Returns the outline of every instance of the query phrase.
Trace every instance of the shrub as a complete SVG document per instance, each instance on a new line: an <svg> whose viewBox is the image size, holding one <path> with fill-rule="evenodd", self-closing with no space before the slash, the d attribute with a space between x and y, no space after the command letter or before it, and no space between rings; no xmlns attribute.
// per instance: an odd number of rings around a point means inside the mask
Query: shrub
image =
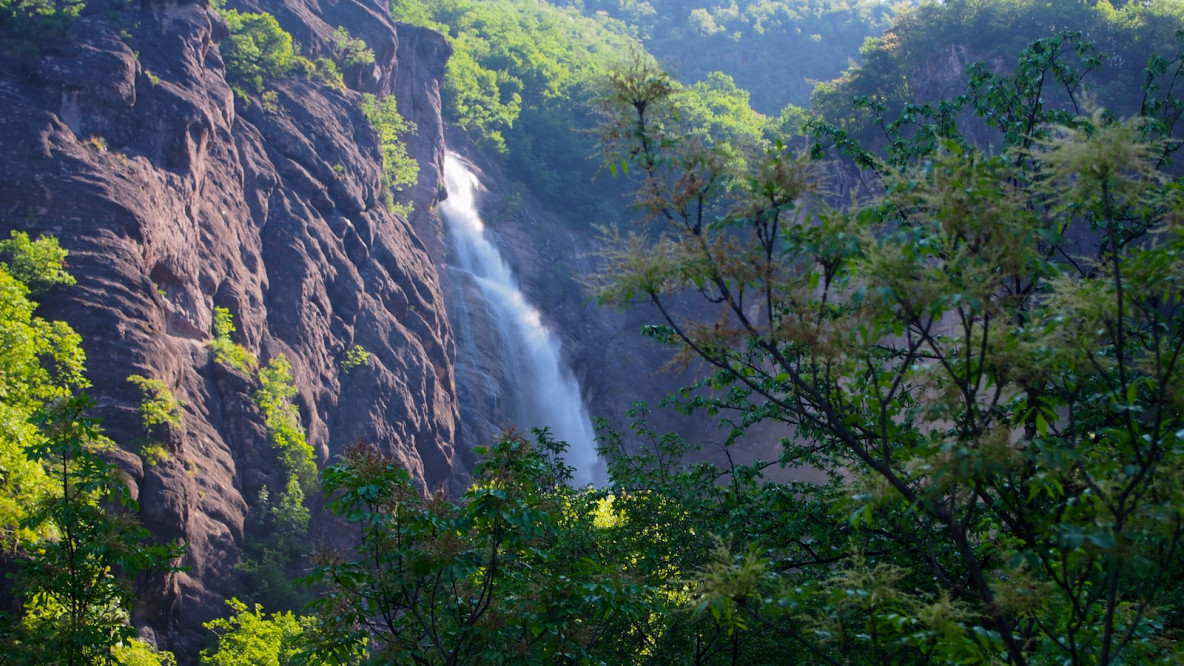
<svg viewBox="0 0 1184 666"><path fill-rule="evenodd" d="M342 362L342 369L347 373L362 365L369 366L371 362L371 354L360 345L355 345L347 351L345 358Z"/></svg>
<svg viewBox="0 0 1184 666"><path fill-rule="evenodd" d="M150 431L156 426L166 424L176 427L180 427L182 419L181 408L183 403L175 398L163 381L134 374L127 377L128 381L140 388L144 395L140 408L141 418L146 429Z"/></svg>
<svg viewBox="0 0 1184 666"><path fill-rule="evenodd" d="M76 280L63 267L68 252L61 248L56 238L46 236L32 242L26 232L12 231L9 239L0 242L0 253L8 257L9 272L15 278L24 283L33 295L44 293L56 285L74 285Z"/></svg>
<svg viewBox="0 0 1184 666"><path fill-rule="evenodd" d="M253 396L264 416L273 445L280 453L287 478L296 478L307 493L315 488L317 471L313 458L313 452L300 425L299 415L290 400L296 393L290 365L285 356L281 355L271 360L259 373L260 388Z"/></svg>
<svg viewBox="0 0 1184 666"><path fill-rule="evenodd" d="M233 317L227 308L215 307L214 312L213 335L208 345L214 352L216 361L233 368L245 374L251 374L257 365L257 359L244 348L233 341L230 336L236 331L233 321Z"/></svg>
<svg viewBox="0 0 1184 666"><path fill-rule="evenodd" d="M263 92L263 79L280 77L292 71L297 65L298 59L291 35L282 29L274 17L265 13L246 13L231 9L223 11L222 15L230 28L230 36L220 44L228 81L248 86L256 93Z"/></svg>
<svg viewBox="0 0 1184 666"><path fill-rule="evenodd" d="M414 123L406 121L398 112L395 98L389 96L381 100L370 94L364 94L360 110L379 135L383 161L382 185L385 198L395 191L418 182L418 162L408 154L405 144L400 140L400 136L417 130ZM388 200L388 207L405 215L410 212L410 206L396 206L393 202Z"/></svg>
<svg viewBox="0 0 1184 666"><path fill-rule="evenodd" d="M331 42L333 49L341 63L347 67L362 64L370 64L374 62L374 54L362 39L352 37L346 28L339 26L334 33Z"/></svg>

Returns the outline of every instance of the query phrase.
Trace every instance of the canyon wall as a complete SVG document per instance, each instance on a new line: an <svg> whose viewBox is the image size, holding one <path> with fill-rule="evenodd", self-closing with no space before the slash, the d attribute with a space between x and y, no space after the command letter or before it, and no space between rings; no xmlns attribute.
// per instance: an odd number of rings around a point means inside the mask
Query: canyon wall
<svg viewBox="0 0 1184 666"><path fill-rule="evenodd" d="M454 476L458 412L452 364L454 344L437 277L439 223L433 215L443 154L439 85L450 46L435 32L391 23L383 3L372 0L248 2L241 9L271 12L310 58L325 52L332 30L342 25L374 50L375 62L345 69L345 88L291 76L267 82L268 97L235 98L217 44L227 37L227 25L203 2L148 0L138 5L94 0L65 38L30 52L4 52L0 60L0 235L16 230L59 237L78 285L55 290L43 299L40 316L68 321L83 337L96 409L139 498L142 520L158 538L187 542L186 570L148 583L135 621L162 647L192 659L202 644L201 622L224 613L223 600L237 593L246 517L262 486L277 486L278 463L254 400L252 378L215 361L208 344L215 306L229 308L238 329L234 339L264 362L282 354L291 362L298 392L294 400L320 465L359 439L376 444L404 463L425 488L445 487ZM362 92L397 96L400 110L418 128L407 144L420 165L419 183L409 191L410 219L392 213L381 203L379 139L358 110ZM183 423L163 434L168 459L150 465L133 451L146 436L137 411L142 395L126 378L133 373L161 379L184 404ZM346 370L342 360L355 345L370 353L370 364ZM314 520L314 537L332 540L333 534Z"/></svg>

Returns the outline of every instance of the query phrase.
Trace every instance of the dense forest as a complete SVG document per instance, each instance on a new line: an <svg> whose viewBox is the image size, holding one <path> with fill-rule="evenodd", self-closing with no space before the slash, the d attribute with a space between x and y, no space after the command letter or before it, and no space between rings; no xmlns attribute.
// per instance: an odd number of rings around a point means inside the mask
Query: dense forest
<svg viewBox="0 0 1184 666"><path fill-rule="evenodd" d="M619 221L600 230L600 272L587 277L590 296L608 308L648 303L657 318L642 330L682 363L704 367L701 380L664 400L669 408L718 418L726 445L759 424L778 423L788 431L778 459L722 467L694 461L698 443L648 427L648 406L636 404L627 433L601 422L600 445L610 476L604 487L572 487L562 441L510 431L481 450L470 488L457 498L420 489L400 464L362 443L318 471L294 404L291 369L282 355L261 364L243 347L230 311L218 310L208 344L216 362L248 378L285 482L253 513L242 599L229 599L200 661L212 664L496 663L825 664L1154 664L1184 662L1184 185L1180 178L1184 5L1177 2L962 0L889 7L873 2L736 2L700 7L682 2L392 0L392 17L444 32L454 49L444 80L445 115L516 174L525 190L565 212L573 225ZM38 317L38 299L72 286L64 252L54 240L13 233L0 246L0 535L7 572L0 642L11 663L174 664L174 656L135 638L136 585L176 566L184 544L155 542L133 520L137 507L106 453L113 445L87 413L85 358L70 327ZM273 18L226 3L222 55L239 104L268 103L268 81L293 75L340 87L343 70L374 55L343 30L330 57L306 58ZM383 182L392 209L417 175L400 139L412 131L392 105L369 96L358 111L382 142ZM126 379L141 395L142 441L122 443L147 461L167 455L154 440L178 418L180 405L161 381L133 374ZM60 34L83 5L0 0L0 26L38 25L34 39ZM357 537L353 550L309 549L309 507L320 503ZM819 481L770 481L780 469L811 472ZM850 197L836 197L835 179L861 182ZM604 192L632 191L628 211ZM700 299L698 317L683 316L685 299ZM5 49L37 48L26 39L7 38ZM369 362L360 346L345 361L355 367Z"/></svg>
<svg viewBox="0 0 1184 666"><path fill-rule="evenodd" d="M590 219L605 223L621 219L620 207L606 201L606 195L619 195L621 188L609 180L597 178L594 102L603 92L601 82L607 67L629 53L647 53L675 68L706 128L724 128L770 141L799 130L814 82L835 78L854 61L865 38L881 33L891 10L880 2L763 2L695 10L689 2L598 3L594 2L542 3L500 0L494 2L394 0L391 14L399 20L435 28L449 35L455 51L448 65L444 92L447 117L474 135L488 149L502 153L504 165L530 191L577 224ZM786 71L794 71L796 79L786 80Z"/></svg>
<svg viewBox="0 0 1184 666"><path fill-rule="evenodd" d="M1031 42L1067 31L1080 32L1089 51L1066 55L1077 60L1079 68L1090 72L1088 94L1104 102L1111 111L1124 116L1138 113L1145 98L1146 68L1152 59L1163 57L1164 45L1172 43L1184 22L1184 6L1172 0L1144 2L1041 2L1033 0L971 1L938 4L927 3L903 9L883 35L866 43L860 51L865 64L814 88L811 109L826 121L870 139L882 133L877 125L881 116L897 117L908 104L937 103L967 92L956 88L962 81L948 76L930 77L917 75L953 66L954 74L973 64L991 71L1012 66L1017 54ZM1049 106L1072 105L1074 101L1056 86L1047 86Z"/></svg>
<svg viewBox="0 0 1184 666"><path fill-rule="evenodd" d="M689 0L567 0L557 3L577 8L587 15L612 17L626 23L629 33L642 40L648 50L682 81L700 81L716 70L731 76L740 87L751 92L753 108L766 115L775 115L788 105L807 107L816 82L831 80L854 63L866 38L880 36L895 10L891 3L865 0L750 0L710 3Z"/></svg>

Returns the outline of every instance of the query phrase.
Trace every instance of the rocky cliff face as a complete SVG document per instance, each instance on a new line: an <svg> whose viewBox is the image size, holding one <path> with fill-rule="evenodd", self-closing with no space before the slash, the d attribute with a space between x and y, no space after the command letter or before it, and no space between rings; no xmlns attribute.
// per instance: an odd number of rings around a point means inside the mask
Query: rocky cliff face
<svg viewBox="0 0 1184 666"><path fill-rule="evenodd" d="M215 362L207 346L214 307L229 307L238 329L235 339L265 362L283 353L291 362L299 391L295 402L321 464L358 439L374 442L399 458L425 486L438 487L452 477L458 416L452 366L454 345L429 244L438 242L432 216L443 152L438 90L449 46L434 32L392 24L379 1L359 0L247 3L244 8L272 12L310 56L320 53L334 27L343 25L375 51L376 63L346 71L347 90L292 77L268 83L276 97L266 105L234 99L217 46L227 28L203 1L147 0L135 7L95 0L66 39L33 55L0 55L0 234L13 229L57 236L70 252L69 267L79 284L46 297L41 315L66 320L83 336L97 410L108 435L124 446L145 436L136 411L141 395L125 378L134 373L161 379L184 404L183 425L167 433L168 460L150 466L128 449L118 454L139 495L143 521L160 537L188 542L187 571L155 582L136 621L155 633L159 646L193 656L201 645L200 623L223 612L222 600L236 592L246 516L261 486L276 484L276 461L252 398L252 380ZM396 95L402 112L419 128L409 146L422 167L410 222L389 212L380 202L380 147L357 107L361 91ZM371 354L371 365L343 370L344 352L358 344Z"/></svg>

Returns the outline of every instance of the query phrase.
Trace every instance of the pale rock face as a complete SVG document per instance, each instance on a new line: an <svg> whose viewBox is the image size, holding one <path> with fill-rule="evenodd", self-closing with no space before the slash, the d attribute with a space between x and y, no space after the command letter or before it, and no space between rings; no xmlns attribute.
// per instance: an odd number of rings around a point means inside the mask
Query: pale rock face
<svg viewBox="0 0 1184 666"><path fill-rule="evenodd" d="M323 51L325 38L340 24L375 50L376 63L344 72L351 91L328 88L294 77L267 84L277 95L274 109L234 102L217 46L227 28L203 3L149 1L111 17L98 10L76 24L73 41L32 57L0 56L0 232L16 229L59 236L79 285L56 290L45 299L40 315L66 320L83 336L96 410L109 437L128 447L145 436L136 411L141 395L125 378L133 372L159 378L185 403L183 425L167 433L168 460L150 467L128 450L118 454L140 499L143 521L160 538L188 542L187 570L150 583L136 618L166 647L192 660L202 645L201 623L224 612L223 599L235 594L247 511L262 486L277 483L276 461L245 378L212 362L208 342L214 306L227 307L235 315L236 339L264 361L283 353L292 363L301 418L322 465L357 440L372 442L400 459L427 488L447 484L460 460L455 447L459 425L453 373L454 344L437 276L435 200L444 151L438 87L450 49L440 34L392 23L378 1L248 3L248 8L271 12L312 57ZM380 201L378 140L361 118L357 90L396 95L402 111L419 129L408 147L421 163L420 182L411 192L416 213L410 222L388 212ZM354 344L371 352L371 365L344 372L340 361ZM318 522L313 538L333 541L332 531Z"/></svg>

